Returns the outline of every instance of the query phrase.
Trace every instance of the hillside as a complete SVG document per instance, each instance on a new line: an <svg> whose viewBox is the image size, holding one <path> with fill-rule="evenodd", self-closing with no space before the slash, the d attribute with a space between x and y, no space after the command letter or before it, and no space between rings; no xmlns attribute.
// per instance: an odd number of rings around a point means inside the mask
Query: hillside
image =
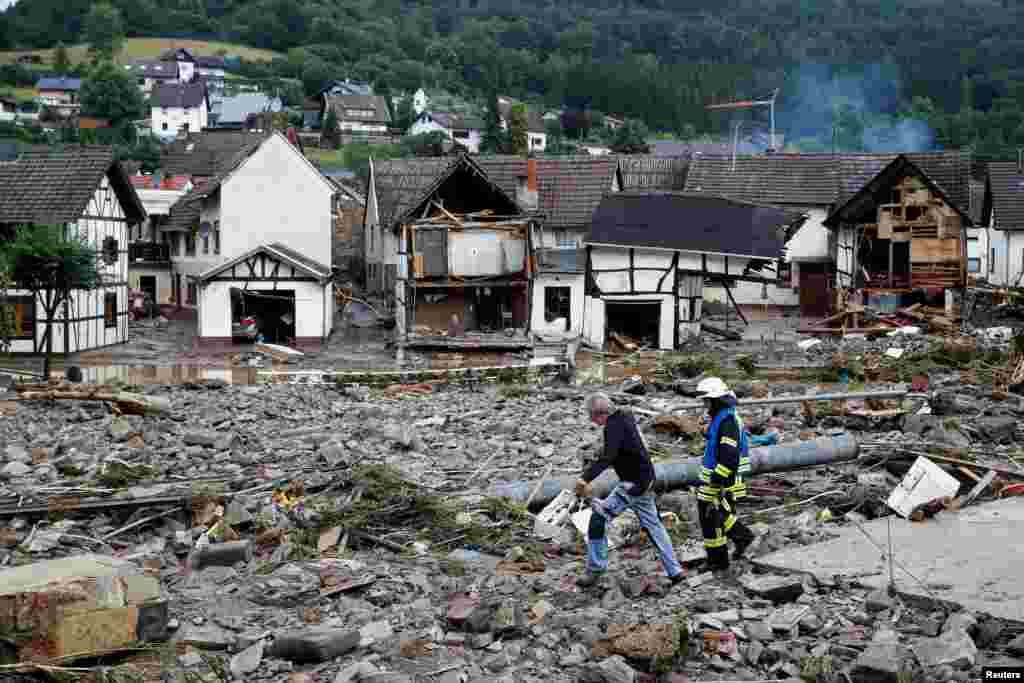
<svg viewBox="0 0 1024 683"><path fill-rule="evenodd" d="M834 145L872 148L912 140L964 146L982 140L991 148L1024 144L1024 36L1017 30L1024 8L1007 0L716 0L568 0L289 0L164 0L110 0L120 10L128 36L164 34L232 41L288 55L266 70L250 69L248 75L296 77L310 90L329 78L344 76L372 81L382 90L405 91L426 83L462 94L499 91L547 106L585 107L644 119L650 127L690 136L696 133L729 133L732 115L705 111L707 102L765 96L778 87L777 124L788 140L812 140L820 149ZM0 15L0 47L49 47L82 42L83 20L92 0L34 0L18 3ZM910 110L929 130L902 130L890 117ZM748 131L767 129L767 110L743 113Z"/></svg>
<svg viewBox="0 0 1024 683"><path fill-rule="evenodd" d="M138 59L154 59L168 50L179 47L188 49L197 55L212 55L223 54L240 57L252 61L269 61L281 55L272 51L238 44L216 41L165 38L128 38L125 43L124 50L118 55L118 60L123 63ZM38 55L46 66L52 64L54 49L8 50L0 51L0 64L14 63L18 57L25 54ZM88 61L88 45L79 44L67 47L70 60L74 63Z"/></svg>

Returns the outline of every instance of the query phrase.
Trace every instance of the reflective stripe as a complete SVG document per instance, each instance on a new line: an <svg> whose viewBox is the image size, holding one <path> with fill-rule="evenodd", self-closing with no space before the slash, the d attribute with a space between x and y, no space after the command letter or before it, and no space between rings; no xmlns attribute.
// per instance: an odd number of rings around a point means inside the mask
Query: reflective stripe
<svg viewBox="0 0 1024 683"><path fill-rule="evenodd" d="M724 530L727 532L733 527L737 520L736 516L732 514L729 514L726 519L723 526Z"/></svg>
<svg viewBox="0 0 1024 683"><path fill-rule="evenodd" d="M750 474L751 470L751 463L749 457L742 457L740 460L739 467L738 471L742 474Z"/></svg>
<svg viewBox="0 0 1024 683"><path fill-rule="evenodd" d="M723 477L728 477L732 475L732 470L724 465L722 464L718 464L715 469L715 473Z"/></svg>
<svg viewBox="0 0 1024 683"><path fill-rule="evenodd" d="M722 547L726 545L729 540L723 536L720 536L713 539L705 539L704 544L705 548L717 548Z"/></svg>
<svg viewBox="0 0 1024 683"><path fill-rule="evenodd" d="M737 447L737 441L731 438L723 436L720 440L720 444L725 444L733 447Z"/></svg>

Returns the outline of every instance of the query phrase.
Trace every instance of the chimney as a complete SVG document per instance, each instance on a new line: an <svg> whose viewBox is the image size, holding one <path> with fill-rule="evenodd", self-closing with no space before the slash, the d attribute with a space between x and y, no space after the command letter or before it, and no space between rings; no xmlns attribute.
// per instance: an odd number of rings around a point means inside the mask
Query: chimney
<svg viewBox="0 0 1024 683"><path fill-rule="evenodd" d="M515 199L522 209L528 211L535 211L538 207L537 174L536 163L536 159L532 158L527 160L527 177L519 176L517 186Z"/></svg>

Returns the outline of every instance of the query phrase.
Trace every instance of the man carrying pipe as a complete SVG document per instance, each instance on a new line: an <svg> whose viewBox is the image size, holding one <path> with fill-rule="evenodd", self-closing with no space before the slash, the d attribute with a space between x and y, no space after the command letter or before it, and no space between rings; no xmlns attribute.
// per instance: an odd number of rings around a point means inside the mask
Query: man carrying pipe
<svg viewBox="0 0 1024 683"><path fill-rule="evenodd" d="M606 395L598 393L588 397L585 406L592 422L603 427L604 445L601 457L587 468L575 484L575 494L581 498L592 498L591 482L611 465L621 481L604 500L591 500L592 513L589 523L586 572L577 579L577 585L584 587L593 586L608 569L608 554L606 526L627 509L633 510L655 546L659 558L672 584L678 584L684 577L684 570L675 557L673 545L658 513L653 491L655 472L644 440L631 413L626 410L614 408Z"/></svg>
<svg viewBox="0 0 1024 683"><path fill-rule="evenodd" d="M736 397L721 378L713 377L700 381L697 389L705 403L711 422L705 426L706 444L700 474L702 484L698 489L698 511L709 567L718 578L729 578L728 539L736 544L734 558L740 560L755 538L753 532L737 519L735 500L747 494L744 476L750 472L749 449L749 438L736 411Z"/></svg>

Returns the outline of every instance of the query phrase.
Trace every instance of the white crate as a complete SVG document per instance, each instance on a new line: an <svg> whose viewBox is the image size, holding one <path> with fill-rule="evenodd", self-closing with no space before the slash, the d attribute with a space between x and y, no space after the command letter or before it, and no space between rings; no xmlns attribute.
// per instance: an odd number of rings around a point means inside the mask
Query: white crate
<svg viewBox="0 0 1024 683"><path fill-rule="evenodd" d="M892 491L887 501L888 506L906 519L916 507L938 498L956 496L961 482L924 456L919 456L902 480Z"/></svg>

